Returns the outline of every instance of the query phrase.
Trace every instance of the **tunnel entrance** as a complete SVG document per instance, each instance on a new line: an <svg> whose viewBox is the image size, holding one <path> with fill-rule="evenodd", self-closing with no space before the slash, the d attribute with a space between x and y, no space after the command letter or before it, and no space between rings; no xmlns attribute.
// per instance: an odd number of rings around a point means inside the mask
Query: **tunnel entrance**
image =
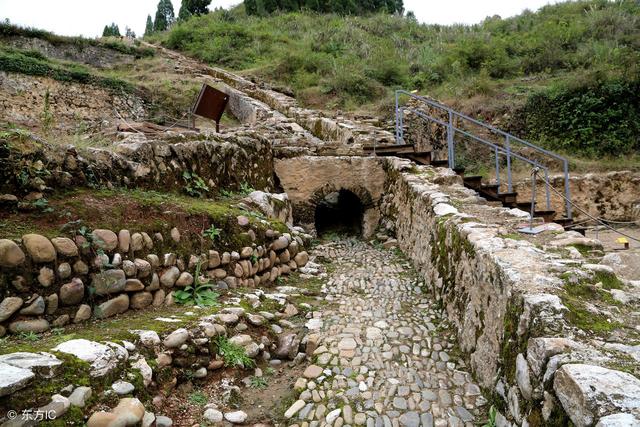
<svg viewBox="0 0 640 427"><path fill-rule="evenodd" d="M317 205L315 211L315 226L318 236L331 232L343 234L358 235L362 235L362 224L364 207L359 197L351 191L342 189L338 191L330 193L323 198Z"/></svg>

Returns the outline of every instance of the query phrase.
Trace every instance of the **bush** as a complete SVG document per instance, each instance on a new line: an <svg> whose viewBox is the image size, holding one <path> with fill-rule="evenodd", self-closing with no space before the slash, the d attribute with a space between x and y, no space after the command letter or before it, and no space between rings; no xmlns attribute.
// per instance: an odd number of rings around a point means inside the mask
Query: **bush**
<svg viewBox="0 0 640 427"><path fill-rule="evenodd" d="M609 155L618 156L640 151L640 101L637 95L640 91L640 79L629 81L621 79L609 79L601 80L596 77L593 81L582 82L572 86L563 86L541 91L530 96L521 114L525 117L525 130L529 138L544 141L550 148L566 150L578 150L585 155L596 156Z"/></svg>

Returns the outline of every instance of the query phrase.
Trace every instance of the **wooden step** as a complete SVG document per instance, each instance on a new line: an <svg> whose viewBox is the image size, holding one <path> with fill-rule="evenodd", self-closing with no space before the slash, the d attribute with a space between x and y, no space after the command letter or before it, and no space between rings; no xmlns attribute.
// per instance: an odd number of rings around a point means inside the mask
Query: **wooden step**
<svg viewBox="0 0 640 427"><path fill-rule="evenodd" d="M516 205L517 208L522 210L526 212L530 212L531 210L531 203L530 201L528 202L517 202ZM534 211L537 204L538 203L534 203Z"/></svg>
<svg viewBox="0 0 640 427"><path fill-rule="evenodd" d="M453 169L456 174L464 178L464 174L466 169L463 167L454 167L454 169Z"/></svg>
<svg viewBox="0 0 640 427"><path fill-rule="evenodd" d="M432 160L431 163L432 166L437 167L448 167L449 163L448 160Z"/></svg>
<svg viewBox="0 0 640 427"><path fill-rule="evenodd" d="M490 200L500 200L499 196L498 195L499 189L499 185L495 184L482 184L479 190L480 194L484 197Z"/></svg>
<svg viewBox="0 0 640 427"><path fill-rule="evenodd" d="M374 152L379 155L385 154L390 155L401 153L411 153L415 152L413 144L389 144L385 145L381 145L375 146L371 145L362 147L365 153L372 153Z"/></svg>
<svg viewBox="0 0 640 427"><path fill-rule="evenodd" d="M517 203L517 197L518 193L516 192L505 192L503 193L498 193L498 196L506 207L515 207Z"/></svg>
<svg viewBox="0 0 640 427"><path fill-rule="evenodd" d="M413 161L419 164L424 165L430 165L432 161L432 154L429 150L425 152L419 152L403 154L399 155L402 157Z"/></svg>
<svg viewBox="0 0 640 427"><path fill-rule="evenodd" d="M542 217L544 220L544 222L553 222L554 219L557 213L555 210L539 210L541 211L536 210L535 212L534 210L534 217Z"/></svg>
<svg viewBox="0 0 640 427"><path fill-rule="evenodd" d="M464 176L463 178L463 182L466 187L469 188L476 190L480 188L482 181L482 176L477 175L473 175L471 176Z"/></svg>

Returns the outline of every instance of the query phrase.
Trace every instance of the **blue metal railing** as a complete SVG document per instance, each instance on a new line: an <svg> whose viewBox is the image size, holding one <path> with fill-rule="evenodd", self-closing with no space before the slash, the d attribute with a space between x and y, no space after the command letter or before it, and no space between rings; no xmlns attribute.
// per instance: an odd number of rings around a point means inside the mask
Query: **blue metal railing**
<svg viewBox="0 0 640 427"><path fill-rule="evenodd" d="M405 110L423 119L437 124L446 127L448 163L452 170L455 166L455 148L457 142L455 136L459 134L492 148L495 156L496 183L500 186L500 155L506 157L507 182L508 193L513 191L512 172L512 160L517 159L525 162L544 171L546 186L546 201L547 209L550 210L551 200L550 202L549 174L547 165L513 152L513 143L520 144L537 152L544 156L560 161L563 167L565 194L565 212L567 218L572 219L569 182L568 160L557 154L489 125L427 98L402 90L397 90L395 100L396 144L404 144L404 118ZM447 121L441 120L415 108L400 106L400 96L407 96L429 106L440 110L447 115ZM468 122L501 136L504 140L502 145L485 139L455 125L456 119Z"/></svg>

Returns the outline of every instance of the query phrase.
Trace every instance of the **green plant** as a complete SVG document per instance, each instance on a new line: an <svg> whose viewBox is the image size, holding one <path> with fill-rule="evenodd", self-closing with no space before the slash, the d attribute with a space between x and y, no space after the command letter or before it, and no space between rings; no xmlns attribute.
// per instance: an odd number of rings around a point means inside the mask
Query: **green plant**
<svg viewBox="0 0 640 427"><path fill-rule="evenodd" d="M202 392L198 391L191 393L188 397L189 402L196 405L201 406L207 405L208 399L207 395Z"/></svg>
<svg viewBox="0 0 640 427"><path fill-rule="evenodd" d="M241 193L244 197L245 196L255 191L255 189L249 184L245 182L242 182L240 185L240 195Z"/></svg>
<svg viewBox="0 0 640 427"><path fill-rule="evenodd" d="M484 424L483 427L496 427L496 418L497 412L496 408L492 405L490 408L489 413L489 417L487 423Z"/></svg>
<svg viewBox="0 0 640 427"><path fill-rule="evenodd" d="M54 210L49 204L48 200L45 198L41 198L39 199L38 199L33 202L33 206L37 208L41 211L45 213L49 213L54 211Z"/></svg>
<svg viewBox="0 0 640 427"><path fill-rule="evenodd" d="M211 224L209 228L203 232L203 236L208 238L212 241L214 241L220 237L221 230L217 228L214 224Z"/></svg>
<svg viewBox="0 0 640 427"><path fill-rule="evenodd" d="M21 332L18 334L19 338L23 340L32 342L37 341L41 338L40 337L39 335L31 331L27 332Z"/></svg>
<svg viewBox="0 0 640 427"><path fill-rule="evenodd" d="M217 346L218 352L222 357L224 361L224 365L227 367L250 368L255 366L255 361L248 356L244 348L229 341L228 337L222 336L217 336L214 341L215 345Z"/></svg>
<svg viewBox="0 0 640 427"><path fill-rule="evenodd" d="M182 175L185 182L185 190L190 196L195 197L204 197L210 190L204 179L199 176L195 173L187 171L184 171Z"/></svg>
<svg viewBox="0 0 640 427"><path fill-rule="evenodd" d="M195 275L193 284L174 292L174 296L176 303L184 305L195 305L201 307L213 307L218 305L218 300L219 294L214 291L214 285L209 283L208 281L201 282L200 275L201 267L201 263L199 262L196 267Z"/></svg>
<svg viewBox="0 0 640 427"><path fill-rule="evenodd" d="M268 382L266 378L254 376L250 378L250 380L249 384L251 388L258 389L263 389L267 387L268 386Z"/></svg>

